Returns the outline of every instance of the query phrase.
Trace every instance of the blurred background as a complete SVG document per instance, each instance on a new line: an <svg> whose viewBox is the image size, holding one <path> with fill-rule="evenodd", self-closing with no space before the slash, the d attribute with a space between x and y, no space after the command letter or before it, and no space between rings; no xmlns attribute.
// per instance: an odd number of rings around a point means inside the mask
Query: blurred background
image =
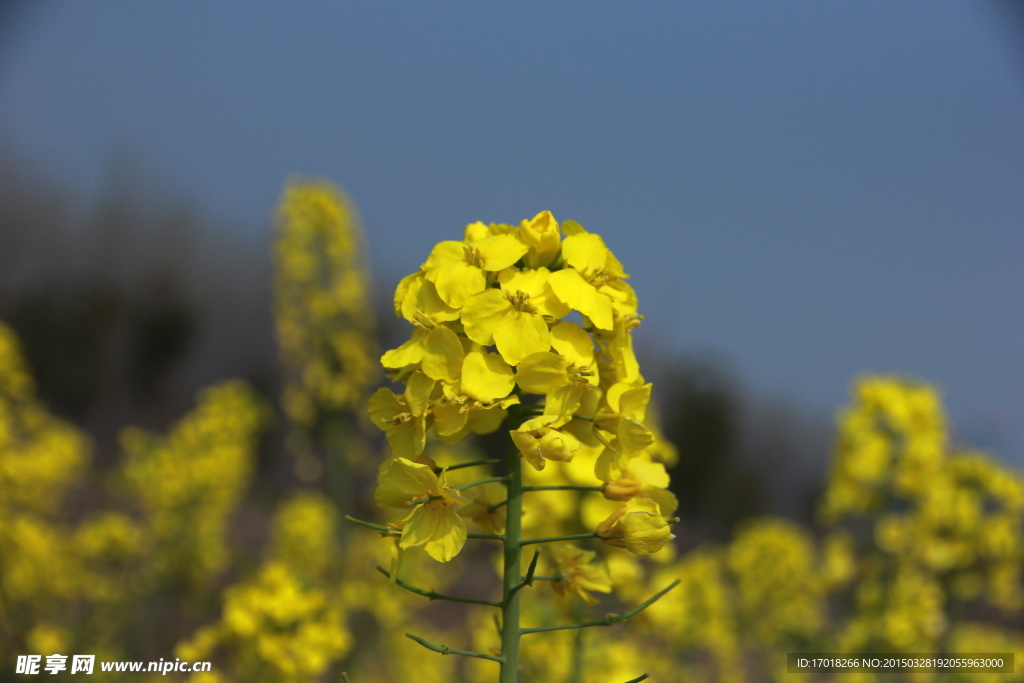
<svg viewBox="0 0 1024 683"><path fill-rule="evenodd" d="M634 335L643 370L653 385L665 435L679 450L671 484L680 499L680 547L730 539L738 522L768 514L811 525L832 460L836 409L849 400L850 380L864 372L910 375L942 386L954 443L969 443L1019 470L1024 460L1024 12L1012 1L915 2L650 3L634 7L593 3L438 4L148 3L8 2L0 5L0 318L17 334L43 404L91 437L96 478L119 467L125 425L165 432L191 408L199 388L240 376L272 405L284 387L273 328L273 217L285 181L296 173L338 182L357 205L363 228L377 345L393 349L408 331L390 312L392 290L443 239L458 239L470 221L517 223L545 209L601 234L632 276L646 320ZM258 548L275 505L298 481L281 416L258 452L239 545Z"/></svg>

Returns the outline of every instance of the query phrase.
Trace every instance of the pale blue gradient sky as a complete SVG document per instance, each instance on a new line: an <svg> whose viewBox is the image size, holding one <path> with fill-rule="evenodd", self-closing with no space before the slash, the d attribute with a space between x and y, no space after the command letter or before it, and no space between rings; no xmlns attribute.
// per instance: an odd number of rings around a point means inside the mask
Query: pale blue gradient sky
<svg viewBox="0 0 1024 683"><path fill-rule="evenodd" d="M284 178L294 172L328 177L348 188L364 216L377 278L385 289L420 264L434 241L457 237L471 220L512 222L546 208L602 234L632 274L647 320L638 333L640 344L674 350L719 349L753 391L784 397L812 411L829 412L844 401L849 379L863 370L908 372L943 385L958 433L1024 464L1024 55L1012 17L981 1L856 2L434 3L105 2L40 4L24 10L0 37L0 135L11 147L86 199L98 191L111 156L130 150L172 187L254 238L267 239L268 217Z"/></svg>

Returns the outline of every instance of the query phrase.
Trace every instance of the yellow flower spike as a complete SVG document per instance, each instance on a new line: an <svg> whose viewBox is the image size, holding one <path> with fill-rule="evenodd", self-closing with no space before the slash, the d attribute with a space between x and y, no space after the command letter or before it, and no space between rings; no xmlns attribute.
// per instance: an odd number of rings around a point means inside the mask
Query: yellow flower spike
<svg viewBox="0 0 1024 683"><path fill-rule="evenodd" d="M444 241L436 245L424 265L427 279L435 284L440 298L450 306L460 309L468 298L484 290L487 284L486 272L496 272L512 266L529 250L523 242L511 235L493 235L470 242Z"/></svg>
<svg viewBox="0 0 1024 683"><path fill-rule="evenodd" d="M467 537L466 524L454 509L461 500L460 494L446 485L443 473L440 478L433 472L433 468L426 464L412 462L404 458L395 458L389 466L388 477L396 489L415 498L428 497L429 501L419 504L406 520L399 545L401 549L422 546L431 557L440 562L448 562L461 550Z"/></svg>
<svg viewBox="0 0 1024 683"><path fill-rule="evenodd" d="M552 262L559 252L561 236L557 222L550 211L541 211L531 221L523 220L519 227L519 235L523 242L528 245L530 250L524 258L524 264L529 268L536 268L546 266Z"/></svg>
<svg viewBox="0 0 1024 683"><path fill-rule="evenodd" d="M596 531L599 538L607 544L625 549L637 555L644 555L657 552L674 537L657 504L653 500L642 498L634 498L621 507L599 525Z"/></svg>
<svg viewBox="0 0 1024 683"><path fill-rule="evenodd" d="M484 403L488 403L507 396L514 389L513 372L510 366L497 354L474 351L465 356L461 373L461 389L469 396Z"/></svg>
<svg viewBox="0 0 1024 683"><path fill-rule="evenodd" d="M560 543L549 546L555 561L557 574L561 576L559 580L552 582L552 587L562 597L568 592L574 594L587 604L597 604L598 600L591 595L590 591L610 593L612 589L612 583L607 566L602 562L595 562L596 553L579 548L570 544Z"/></svg>

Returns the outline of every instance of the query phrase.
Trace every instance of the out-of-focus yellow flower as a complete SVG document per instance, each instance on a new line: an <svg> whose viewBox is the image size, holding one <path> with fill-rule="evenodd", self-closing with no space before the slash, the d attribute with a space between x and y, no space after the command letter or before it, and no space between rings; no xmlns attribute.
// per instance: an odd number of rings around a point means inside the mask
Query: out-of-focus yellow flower
<svg viewBox="0 0 1024 683"><path fill-rule="evenodd" d="M553 544L550 549L555 561L555 571L560 578L552 582L552 586L559 595L571 592L588 604L597 604L598 600L591 595L590 591L611 593L612 585L607 566L600 562L595 561L596 553L579 548L570 544Z"/></svg>
<svg viewBox="0 0 1024 683"><path fill-rule="evenodd" d="M626 549L635 554L644 555L657 552L674 537L656 502L645 498L633 498L615 512L597 527L597 533L601 540L610 545Z"/></svg>
<svg viewBox="0 0 1024 683"><path fill-rule="evenodd" d="M503 484L496 482L489 482L471 489L476 494L472 502L463 509L460 514L469 518L479 525L484 532L498 534L504 533L507 508L503 504L507 498L507 490Z"/></svg>
<svg viewBox="0 0 1024 683"><path fill-rule="evenodd" d="M149 559L156 574L164 576L183 574L191 581L205 581L221 568L227 559L226 538L228 518L235 509L252 472L258 432L265 420L266 409L249 387L240 381L228 381L204 391L195 410L176 424L168 436L163 437L135 428L125 429L120 437L126 460L121 475L143 511L146 531L155 545Z"/></svg>
<svg viewBox="0 0 1024 683"><path fill-rule="evenodd" d="M304 428L312 427L323 412L355 410L364 401L367 390L377 373L373 357L374 318L370 304L368 272L363 262L361 245L362 237L355 210L342 191L328 182L297 180L286 186L278 211L277 234L274 245L276 333L286 377L283 404L290 418Z"/></svg>

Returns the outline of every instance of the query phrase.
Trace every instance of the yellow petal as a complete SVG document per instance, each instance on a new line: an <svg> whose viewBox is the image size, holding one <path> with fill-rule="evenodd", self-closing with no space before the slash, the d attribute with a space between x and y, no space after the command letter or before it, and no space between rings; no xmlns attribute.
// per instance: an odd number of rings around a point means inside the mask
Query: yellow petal
<svg viewBox="0 0 1024 683"><path fill-rule="evenodd" d="M468 224L464 232L464 242L471 242L486 238L491 235L491 232L487 225L482 222L478 221L474 223Z"/></svg>
<svg viewBox="0 0 1024 683"><path fill-rule="evenodd" d="M402 549L423 545L432 540L439 531L443 533L444 527L444 520L442 516L434 513L434 511L421 504L410 514L405 524L399 545Z"/></svg>
<svg viewBox="0 0 1024 683"><path fill-rule="evenodd" d="M438 489L439 481L432 468L425 464L413 462L405 458L395 458L391 463L388 472L389 479L398 490L416 497L427 495L429 491Z"/></svg>
<svg viewBox="0 0 1024 683"><path fill-rule="evenodd" d="M635 498L627 503L627 511L618 522L617 526L621 532L626 549L635 554L642 555L658 552L674 537L670 528L663 517L656 503L649 499Z"/></svg>
<svg viewBox="0 0 1024 683"><path fill-rule="evenodd" d="M389 471L393 461L387 460L381 464L378 470L377 479L377 487L374 492L374 502L378 507L387 508L405 508L407 502L416 497L415 494L411 494L404 492L397 488L390 478Z"/></svg>
<svg viewBox="0 0 1024 683"><path fill-rule="evenodd" d="M433 271L428 272L427 279L433 281L440 299L450 306L456 308L462 307L466 299L475 294L484 291L486 284L486 276L480 268L461 261L447 264Z"/></svg>
<svg viewBox="0 0 1024 683"><path fill-rule="evenodd" d="M547 351L543 351L523 358L516 368L515 382L526 392L544 395L556 387L569 383L569 376L567 370L567 361L557 354Z"/></svg>
<svg viewBox="0 0 1024 683"><path fill-rule="evenodd" d="M456 514L453 507L447 507L434 513L444 515L436 529L434 538L424 545L424 550L435 560L441 562L448 562L459 553L464 545L468 535L464 520Z"/></svg>
<svg viewBox="0 0 1024 683"><path fill-rule="evenodd" d="M466 355L462 369L462 388L465 393L476 400L486 403L505 397L512 391L514 385L512 368L497 354L474 351Z"/></svg>
<svg viewBox="0 0 1024 683"><path fill-rule="evenodd" d="M408 407L399 401L397 396L388 388L382 387L375 392L368 403L368 410L372 423L384 432L389 428L387 422L399 414L407 411Z"/></svg>
<svg viewBox="0 0 1024 683"><path fill-rule="evenodd" d="M400 305L400 314L410 322L415 322L419 320L417 313L427 316L433 322L453 321L459 318L459 310L449 306L439 297L435 285L424 277L422 271L414 275L406 287L405 295Z"/></svg>
<svg viewBox="0 0 1024 683"><path fill-rule="evenodd" d="M423 358L423 341L424 331L418 328L414 330L410 339L396 349L390 350L381 356L381 364L386 368L398 369L421 362Z"/></svg>
<svg viewBox="0 0 1024 683"><path fill-rule="evenodd" d="M559 422L555 426L559 426L570 419L578 411L582 398L588 391L584 385L577 382L571 382L562 386L554 388L547 392L544 411L546 415L559 416Z"/></svg>
<svg viewBox="0 0 1024 683"><path fill-rule="evenodd" d="M423 275L422 271L418 271L405 277L400 281L395 290L393 302L395 314L401 316L403 315L403 305L411 285L418 280L423 280Z"/></svg>
<svg viewBox="0 0 1024 683"><path fill-rule="evenodd" d="M579 234L587 234L587 232L578 222L571 220L567 220L562 223L561 228L563 232L566 236L571 236Z"/></svg>
<svg viewBox="0 0 1024 683"><path fill-rule="evenodd" d="M538 471L543 470L546 464L540 449L540 443L538 439L529 434L511 429L510 434L512 439L522 455L532 467Z"/></svg>
<svg viewBox="0 0 1024 683"><path fill-rule="evenodd" d="M568 321L561 321L552 327L551 332L552 346L559 354L578 367L594 365L594 343L592 338L576 323Z"/></svg>
<svg viewBox="0 0 1024 683"><path fill-rule="evenodd" d="M493 433L500 428L507 414L506 410L495 407L482 410L475 410L471 411L469 423L469 428L472 433L481 435Z"/></svg>
<svg viewBox="0 0 1024 683"><path fill-rule="evenodd" d="M468 416L468 411L462 409L463 407L454 403L438 403L433 406L432 410L434 417L434 427L439 436L449 436L458 433L466 427Z"/></svg>
<svg viewBox="0 0 1024 683"><path fill-rule="evenodd" d="M479 251L481 259L481 267L488 271L500 271L513 265L530 249L521 240L510 234L499 234L471 243L471 248Z"/></svg>
<svg viewBox="0 0 1024 683"><path fill-rule="evenodd" d="M665 489L646 485L642 487L640 495L649 498L657 504L663 516L671 517L678 508L678 501L674 493Z"/></svg>
<svg viewBox="0 0 1024 683"><path fill-rule="evenodd" d="M472 341L485 346L492 345L494 331L503 318L513 310L512 305L505 296L503 291L496 289L490 289L468 298L462 308L462 321L466 334Z"/></svg>
<svg viewBox="0 0 1024 683"><path fill-rule="evenodd" d="M423 415L426 411L429 401L430 396L433 391L436 381L429 377L422 372L414 372L407 378L407 385L404 394L410 412L414 415Z"/></svg>
<svg viewBox="0 0 1024 683"><path fill-rule="evenodd" d="M424 351L422 363L423 372L429 377L438 380L453 380L459 377L463 361L463 347L456 334L450 329L443 325L437 325L425 332L423 345Z"/></svg>
<svg viewBox="0 0 1024 683"><path fill-rule="evenodd" d="M625 453L636 453L651 445L654 441L653 435L650 430L643 425L635 421L625 418L619 419L618 438L618 442L620 446Z"/></svg>
<svg viewBox="0 0 1024 683"><path fill-rule="evenodd" d="M423 267L428 274L429 280L429 273L445 266L455 263L466 263L466 256L465 243L451 240L446 240L435 245Z"/></svg>
<svg viewBox="0 0 1024 683"><path fill-rule="evenodd" d="M648 383L640 387L630 389L622 394L620 400L619 412L626 417L638 421L643 421L646 416L647 406L649 402L651 394L652 384Z"/></svg>
<svg viewBox="0 0 1024 683"><path fill-rule="evenodd" d="M608 254L608 250L600 236L596 234L583 233L568 236L562 243L562 250L563 260L569 265L578 270L593 274L605 269Z"/></svg>
<svg viewBox="0 0 1024 683"><path fill-rule="evenodd" d="M579 442L570 434L562 433L556 430L550 430L541 437L540 442L541 455L550 460L565 462L571 461L575 452L579 450L580 446Z"/></svg>
<svg viewBox="0 0 1024 683"><path fill-rule="evenodd" d="M503 318L498 324L494 331L494 338L495 344L505 361L512 365L518 364L522 359L537 352L548 351L551 347L550 333L547 324L541 316L521 311L513 310L510 315Z"/></svg>
<svg viewBox="0 0 1024 683"><path fill-rule="evenodd" d="M613 323L611 302L606 295L600 294L594 286L584 280L578 272L570 268L566 268L549 275L548 283L559 300L590 318L596 327L605 330L613 330Z"/></svg>

